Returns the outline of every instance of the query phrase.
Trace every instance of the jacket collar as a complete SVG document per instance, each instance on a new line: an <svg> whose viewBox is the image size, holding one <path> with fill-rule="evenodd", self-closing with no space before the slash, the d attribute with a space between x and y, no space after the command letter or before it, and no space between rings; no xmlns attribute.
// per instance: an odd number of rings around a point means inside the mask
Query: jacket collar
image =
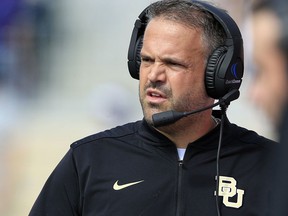
<svg viewBox="0 0 288 216"><path fill-rule="evenodd" d="M151 126L143 119L138 129L139 134L145 141L148 144L156 146L168 146L175 145L172 141ZM211 131L197 140L189 144L188 148L189 147L204 149L213 149L217 147L218 145L219 136L220 128L221 123ZM221 120L221 111L219 110L213 110L213 111L212 115L216 118L220 118ZM229 127L231 123L229 121L226 115L225 114L224 121L224 131L225 133L225 128Z"/></svg>

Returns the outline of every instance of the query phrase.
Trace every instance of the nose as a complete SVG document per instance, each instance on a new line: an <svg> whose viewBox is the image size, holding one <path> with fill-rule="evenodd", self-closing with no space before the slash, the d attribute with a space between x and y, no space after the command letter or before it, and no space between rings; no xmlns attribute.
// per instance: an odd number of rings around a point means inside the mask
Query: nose
<svg viewBox="0 0 288 216"><path fill-rule="evenodd" d="M151 64L151 68L148 74L148 79L152 82L164 82L166 78L166 74L165 65L164 65L159 62L155 62L152 66Z"/></svg>

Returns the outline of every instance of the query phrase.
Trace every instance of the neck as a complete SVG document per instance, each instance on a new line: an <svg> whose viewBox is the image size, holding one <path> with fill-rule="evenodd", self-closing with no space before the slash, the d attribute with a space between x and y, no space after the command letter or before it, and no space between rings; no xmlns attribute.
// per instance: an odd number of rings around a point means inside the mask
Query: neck
<svg viewBox="0 0 288 216"><path fill-rule="evenodd" d="M211 111L208 110L208 111L187 117L184 118L170 125L161 127L157 129L158 131L174 142L177 148L187 148L188 144L192 142L193 142L206 134L217 126L217 122L214 119L211 114Z"/></svg>

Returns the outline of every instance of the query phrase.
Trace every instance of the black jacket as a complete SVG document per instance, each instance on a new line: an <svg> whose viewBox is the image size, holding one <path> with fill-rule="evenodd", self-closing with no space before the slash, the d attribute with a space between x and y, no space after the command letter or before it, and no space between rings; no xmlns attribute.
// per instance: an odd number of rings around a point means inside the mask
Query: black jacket
<svg viewBox="0 0 288 216"><path fill-rule="evenodd" d="M138 121L90 136L72 144L68 152L50 176L34 205L29 215L34 216L182 216L210 216L217 215L215 200L216 177L216 158L219 136L219 126L209 133L196 141L189 144L183 161L179 161L175 144L155 130L149 127L145 121ZM273 150L274 142L264 138L251 131L246 130L228 122L228 119L225 123L221 152L220 171L219 204L222 216L263 216L267 214L269 207L269 190L266 186L266 174L268 159Z"/></svg>

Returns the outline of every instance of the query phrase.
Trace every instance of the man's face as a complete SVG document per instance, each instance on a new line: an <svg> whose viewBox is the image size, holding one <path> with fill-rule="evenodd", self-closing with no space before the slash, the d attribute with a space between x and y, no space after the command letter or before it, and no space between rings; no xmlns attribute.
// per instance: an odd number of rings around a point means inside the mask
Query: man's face
<svg viewBox="0 0 288 216"><path fill-rule="evenodd" d="M204 54L205 50L203 46L201 37L202 31L193 29L175 22L160 18L156 18L150 21L145 31L141 56L139 94L144 116L147 122L152 123L151 119L153 114L169 110L184 111L194 110L211 104L214 100L207 96L204 83L204 72L206 64L206 59Z"/></svg>
<svg viewBox="0 0 288 216"><path fill-rule="evenodd" d="M287 75L284 56L283 56L278 48L278 40L280 32L280 24L276 17L271 12L263 11L253 15L253 31L254 59L257 70L256 71L256 77L252 86L252 91L251 93L252 99L259 107L263 109L272 122L275 124L279 123L280 114L288 93L287 82Z"/></svg>

